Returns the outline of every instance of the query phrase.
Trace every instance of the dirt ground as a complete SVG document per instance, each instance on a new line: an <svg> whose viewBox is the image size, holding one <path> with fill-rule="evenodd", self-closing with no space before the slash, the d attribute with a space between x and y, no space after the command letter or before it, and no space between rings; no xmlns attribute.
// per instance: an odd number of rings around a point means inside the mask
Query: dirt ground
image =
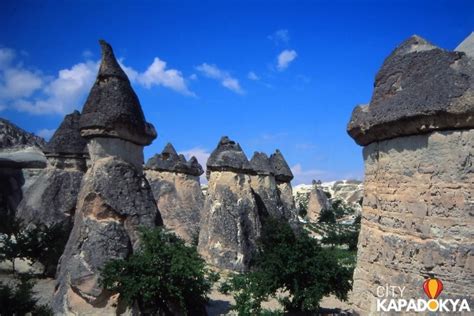
<svg viewBox="0 0 474 316"><path fill-rule="evenodd" d="M210 300L207 309L209 316L226 315L238 315L234 312L230 311L231 304L235 303L232 296L223 294L218 291L218 284L213 289L209 296ZM43 279L36 279L35 284L33 289L36 294L36 296L39 300L38 303L42 305L50 303L54 290L55 284L55 280L51 278L47 278ZM346 311L350 311L351 307L348 303L343 302L332 296L323 299L321 305L327 312L322 315L338 315L338 310ZM0 268L0 282L7 283L11 282L13 278L9 271ZM281 305L274 299L267 302L264 302L263 307L271 310L281 309Z"/></svg>

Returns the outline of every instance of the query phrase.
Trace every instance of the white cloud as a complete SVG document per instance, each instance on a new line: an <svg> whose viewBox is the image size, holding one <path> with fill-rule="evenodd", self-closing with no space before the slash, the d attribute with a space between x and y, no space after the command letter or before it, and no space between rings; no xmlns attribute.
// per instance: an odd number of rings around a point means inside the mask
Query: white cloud
<svg viewBox="0 0 474 316"><path fill-rule="evenodd" d="M16 54L15 54L14 50L7 48L0 48L0 69L4 69L5 67L9 66L14 59Z"/></svg>
<svg viewBox="0 0 474 316"><path fill-rule="evenodd" d="M273 41L277 44L283 43L281 44L286 44L288 43L290 39L289 32L287 29L280 29L275 32L267 37L268 39Z"/></svg>
<svg viewBox="0 0 474 316"><path fill-rule="evenodd" d="M197 75L193 73L193 75L192 73L189 77L190 80L197 80L198 78L198 76Z"/></svg>
<svg viewBox="0 0 474 316"><path fill-rule="evenodd" d="M0 48L0 102L1 106L0 111L6 108L11 108L19 111L37 115L50 114L56 114L63 115L81 107L87 94L94 83L99 66L99 61L88 60L59 71L56 76L46 76L38 71L34 72L27 69L19 62L15 64L14 62L17 55L14 50L7 48ZM195 95L187 86L181 72L175 69L167 69L165 62L156 57L153 62L145 71L141 73L132 68L120 63L131 81L147 88L154 86L162 86L186 95ZM227 82L230 87L235 88L235 83ZM84 52L85 57L91 55Z"/></svg>
<svg viewBox="0 0 474 316"><path fill-rule="evenodd" d="M18 67L19 68L8 68L2 71L3 79L0 85L0 99L12 99L28 97L34 92L41 88L44 83L41 75L32 72Z"/></svg>
<svg viewBox="0 0 474 316"><path fill-rule="evenodd" d="M206 164L210 154L207 150L200 147L196 147L188 150L178 152L180 153L178 154L183 154L186 158L188 160L193 156L197 158L198 162L200 163L204 170L204 172L202 176L201 177L201 182L203 183L207 183L206 174Z"/></svg>
<svg viewBox="0 0 474 316"><path fill-rule="evenodd" d="M282 71L286 69L289 65L297 56L297 54L295 50L284 50L278 55L277 60L277 69L280 71Z"/></svg>
<svg viewBox="0 0 474 316"><path fill-rule="evenodd" d="M299 184L303 183L308 184L312 182L312 180L318 180L326 175L326 172L321 170L312 169L308 170L303 170L301 164L297 164L290 168L294 176L294 180L293 180L295 184Z"/></svg>
<svg viewBox="0 0 474 316"><path fill-rule="evenodd" d="M250 71L247 76L247 78L251 80L256 81L260 80L260 77L256 75L258 74L254 73L256 72Z"/></svg>
<svg viewBox="0 0 474 316"><path fill-rule="evenodd" d="M63 69L58 72L58 76L47 84L42 90L43 94L32 99L19 99L12 104L17 110L39 115L44 114L59 114L63 115L81 107L87 93L90 89L95 79L98 68L98 62L87 61L87 62L77 64L68 69Z"/></svg>
<svg viewBox="0 0 474 316"><path fill-rule="evenodd" d="M53 135L56 130L54 129L42 129L38 131L37 131L36 135L37 135L43 138L48 141Z"/></svg>
<svg viewBox="0 0 474 316"><path fill-rule="evenodd" d="M204 63L196 67L196 69L206 76L206 77L220 81L223 86L228 89L239 94L245 93L241 87L238 79L234 78L226 71L220 70L216 65Z"/></svg>
<svg viewBox="0 0 474 316"><path fill-rule="evenodd" d="M189 90L183 77L181 72L175 69L166 69L166 63L159 58L155 57L153 62L144 73L137 74L136 81L148 89L154 85L160 86L160 85L171 89L186 95L195 96L195 94Z"/></svg>

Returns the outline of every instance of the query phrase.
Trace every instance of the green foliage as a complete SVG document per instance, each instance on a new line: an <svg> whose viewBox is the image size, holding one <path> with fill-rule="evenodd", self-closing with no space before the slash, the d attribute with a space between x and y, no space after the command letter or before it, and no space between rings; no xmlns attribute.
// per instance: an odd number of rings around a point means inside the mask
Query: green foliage
<svg viewBox="0 0 474 316"><path fill-rule="evenodd" d="M0 315L24 315L28 313L41 316L45 315L53 315L53 314L49 307L42 305L37 305L37 300L33 296L33 284L27 276L23 276L19 278L19 282L15 285L11 285L0 283Z"/></svg>
<svg viewBox="0 0 474 316"><path fill-rule="evenodd" d="M170 302L177 305L181 309L190 314L198 314L206 302L213 283L219 279L218 275L207 269L203 260L198 254L195 247L186 246L184 242L174 234L168 232L159 227L152 230L141 230L141 248L125 260L113 260L107 263L101 273L101 283L106 289L119 293L126 303L130 305L136 301L142 312L153 314L157 312L171 313Z"/></svg>
<svg viewBox="0 0 474 316"><path fill-rule="evenodd" d="M320 241L324 244L328 244L333 246L340 245L347 245L349 250L357 251L357 247L359 230L347 229L342 231L330 230L328 231L327 235Z"/></svg>
<svg viewBox="0 0 474 316"><path fill-rule="evenodd" d="M323 223L334 223L336 222L336 218L335 214L332 209L323 209L320 214L318 221L318 222Z"/></svg>
<svg viewBox="0 0 474 316"><path fill-rule="evenodd" d="M298 215L302 217L303 219L307 214L308 204L309 202L306 196L306 194L298 192L295 200L298 202Z"/></svg>
<svg viewBox="0 0 474 316"><path fill-rule="evenodd" d="M7 260L11 262L13 272L15 273L14 259L21 258L29 259L32 263L39 262L45 266L44 274L50 276L54 276L57 263L64 249L69 233L69 228L59 224L48 227L45 225L39 225L35 227L26 229L18 220L12 221L12 227L9 234L0 236L0 260Z"/></svg>
<svg viewBox="0 0 474 316"><path fill-rule="evenodd" d="M243 275L233 276L225 283L221 289L234 295L236 303L232 308L240 313L238 315L256 315L261 314L261 302L271 297L275 297L280 290L288 292L289 295L279 299L286 311L292 313L318 311L320 300L325 296L332 294L336 295L339 299L346 300L348 291L352 288L351 282L352 270L339 263L332 253L331 249L322 248L317 240L313 239L305 232L295 234L287 222L280 220L269 218L262 229L262 234L259 240L259 248L254 262L252 271Z"/></svg>

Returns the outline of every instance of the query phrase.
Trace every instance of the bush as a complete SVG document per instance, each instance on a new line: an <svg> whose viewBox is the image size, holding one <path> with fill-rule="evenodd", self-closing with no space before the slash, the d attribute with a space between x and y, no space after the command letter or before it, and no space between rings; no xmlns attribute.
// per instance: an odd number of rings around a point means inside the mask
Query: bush
<svg viewBox="0 0 474 316"><path fill-rule="evenodd" d="M323 209L320 214L318 221L320 223L335 223L336 221L336 217L332 209Z"/></svg>
<svg viewBox="0 0 474 316"><path fill-rule="evenodd" d="M207 269L203 260L198 254L195 247L186 246L184 242L174 234L167 232L161 227L150 230L141 230L141 248L125 260L113 260L107 263L101 272L101 284L108 290L120 293L120 297L130 306L136 302L142 313L152 314L156 313L173 314L177 309L183 311L183 314L201 315L207 299L207 295L210 291L213 283L218 280L218 275Z"/></svg>
<svg viewBox="0 0 474 316"><path fill-rule="evenodd" d="M18 284L12 286L0 282L0 315L24 315L28 313L39 316L46 315L53 315L53 314L49 307L42 305L37 305L37 300L33 296L33 285L28 276L22 276L19 280Z"/></svg>
<svg viewBox="0 0 474 316"><path fill-rule="evenodd" d="M287 291L289 295L280 300L286 311L292 313L314 312L318 310L321 299L325 296L333 294L342 300L346 300L348 292L351 288L352 270L339 263L332 253L332 249L325 249L321 247L318 241L310 237L306 232L294 233L289 224L283 221L269 218L262 229L262 234L258 243L258 250L251 271L243 275L237 275L230 278L220 289L225 293L233 293L236 303L231 309L238 311L239 315L256 315L261 314L261 302L271 297L275 297L280 290Z"/></svg>
<svg viewBox="0 0 474 316"><path fill-rule="evenodd" d="M7 260L11 262L13 273L15 273L14 259L19 258L29 259L32 263L39 262L44 265L44 269L43 274L49 276L54 276L59 258L62 254L67 241L70 229L61 224L57 224L50 227L43 225L39 225L33 228L26 229L18 220L12 221L12 226L9 234L6 234L0 237L0 260Z"/></svg>

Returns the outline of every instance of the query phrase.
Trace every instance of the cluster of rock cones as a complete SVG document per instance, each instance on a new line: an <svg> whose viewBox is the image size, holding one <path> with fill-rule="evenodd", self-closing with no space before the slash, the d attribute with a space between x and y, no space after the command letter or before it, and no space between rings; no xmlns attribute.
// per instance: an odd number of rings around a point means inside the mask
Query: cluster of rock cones
<svg viewBox="0 0 474 316"><path fill-rule="evenodd" d="M172 230L189 244L198 242L198 250L208 263L222 269L245 272L253 255L265 216L273 216L291 221L297 220L290 182L294 176L279 150L269 157L263 153L255 153L250 162L238 144L226 137L221 139L207 162L208 191L205 197L202 192L199 178L205 171L194 156L188 161L168 143L161 153L152 157L144 164L143 147L150 144L157 136L154 126L146 121L139 101L126 75L117 62L109 44L101 40L102 56L99 72L81 113L77 111L67 115L49 142L39 145L33 136L25 140L25 145L31 144L41 148L45 159L37 149L38 163L29 155L29 164L13 166L22 172L19 177L25 179L25 170L35 170L34 174L26 176L29 186L19 182L18 203L9 203L16 216L29 225L60 225L70 228L71 232L58 266L56 275L57 283L52 304L53 311L59 314L72 313L89 314L122 312L125 308L116 295L103 289L99 281L101 268L111 259L126 258L139 247L139 228L162 226ZM10 160L15 162L22 151L16 150ZM3 154L3 166L10 156Z"/></svg>
<svg viewBox="0 0 474 316"><path fill-rule="evenodd" d="M208 191L204 197L198 180L204 170L194 157L188 161L169 144L144 165L143 148L157 137L154 126L146 121L138 99L108 44L102 41L102 61L97 78L82 111L67 115L48 145L32 135L17 137L0 137L0 210L5 216L13 214L30 224L67 225L73 228L57 269L57 283L52 306L56 313L102 314L119 312L124 308L113 293L108 293L99 285L99 271L108 260L127 257L139 247L138 228L165 225L189 243L197 241L199 252L210 265L235 271L246 271L262 226L267 216L281 218L293 223L297 218L291 187L292 173L279 150L270 156L257 152L249 161L238 143L224 136L207 161ZM356 311L363 315L375 313L378 286L403 286L407 297L419 298L424 279L433 275L439 277L451 299L468 297L472 307L474 266L473 229L474 201L474 32L454 51L446 51L417 36L413 36L397 47L385 61L376 77L371 104L355 107L347 131L364 150L365 174L361 230L351 300ZM323 192L315 190L312 202L318 211L327 204ZM5 122L0 119L0 128L5 128ZM21 150L9 150L13 145Z"/></svg>

